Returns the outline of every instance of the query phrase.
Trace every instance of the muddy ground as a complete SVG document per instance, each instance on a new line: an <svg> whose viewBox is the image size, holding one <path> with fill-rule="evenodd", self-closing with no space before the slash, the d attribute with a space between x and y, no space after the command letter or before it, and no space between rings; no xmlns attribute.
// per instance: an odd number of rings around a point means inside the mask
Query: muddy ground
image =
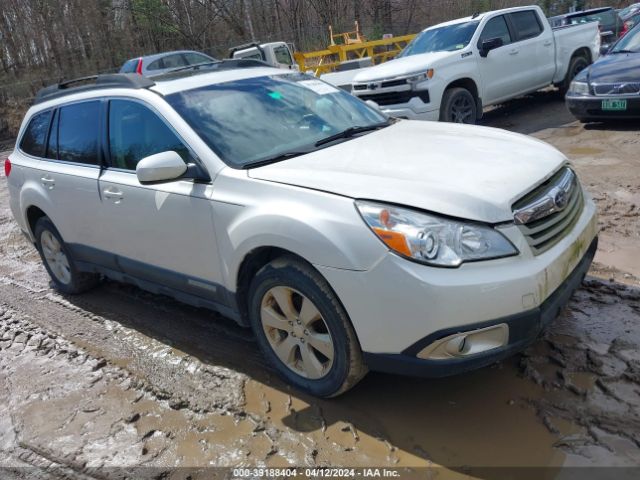
<svg viewBox="0 0 640 480"><path fill-rule="evenodd" d="M0 466L15 468L15 473L2 469L2 475L37 475L42 478L103 478L123 474L105 467L148 466L153 477L171 467L324 465L426 467L421 478L491 477L497 473L481 467L548 467L530 478L563 478L562 466L615 467L640 466L640 124L581 125L573 121L554 92L544 92L488 111L483 123L537 136L555 145L570 158L600 209L602 233L596 264L566 310L539 341L521 355L482 370L450 378L427 380L370 373L359 386L336 400L319 400L302 395L286 386L262 360L249 333L228 320L125 285L108 282L84 296L64 297L52 290L34 248L28 244L11 218L5 180L0 180L0 452ZM615 478L632 478L638 471L618 469Z"/></svg>

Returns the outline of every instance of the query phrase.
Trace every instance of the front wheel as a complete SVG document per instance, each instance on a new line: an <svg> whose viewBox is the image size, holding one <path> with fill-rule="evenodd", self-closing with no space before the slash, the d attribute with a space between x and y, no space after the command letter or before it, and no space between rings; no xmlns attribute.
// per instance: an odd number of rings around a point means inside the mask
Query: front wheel
<svg viewBox="0 0 640 480"><path fill-rule="evenodd" d="M477 106L475 98L469 91L464 88L457 87L446 90L442 99L440 113L440 121L456 123L471 124L475 124L477 117Z"/></svg>
<svg viewBox="0 0 640 480"><path fill-rule="evenodd" d="M367 372L356 335L345 311L334 293L321 275L310 266L296 258L284 256L272 261L258 272L252 282L248 296L250 321L259 345L264 355L286 381L300 389L319 397L333 397L345 392L357 383Z"/></svg>

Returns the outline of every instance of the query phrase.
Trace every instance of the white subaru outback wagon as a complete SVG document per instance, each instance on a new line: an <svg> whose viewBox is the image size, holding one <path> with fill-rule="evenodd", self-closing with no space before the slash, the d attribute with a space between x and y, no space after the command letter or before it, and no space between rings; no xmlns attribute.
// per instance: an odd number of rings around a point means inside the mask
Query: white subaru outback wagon
<svg viewBox="0 0 640 480"><path fill-rule="evenodd" d="M290 384L318 396L335 396L349 389L369 370L426 376L444 376L487 365L526 347L557 314L581 282L594 256L597 240L596 208L563 154L538 140L496 129L453 124L389 120L368 104L315 78L246 61L227 61L151 79L125 74L99 76L91 83L66 83L42 89L23 121L16 147L5 164L13 216L39 252L55 288L66 294L79 294L105 277L219 312L252 329L267 360Z"/></svg>

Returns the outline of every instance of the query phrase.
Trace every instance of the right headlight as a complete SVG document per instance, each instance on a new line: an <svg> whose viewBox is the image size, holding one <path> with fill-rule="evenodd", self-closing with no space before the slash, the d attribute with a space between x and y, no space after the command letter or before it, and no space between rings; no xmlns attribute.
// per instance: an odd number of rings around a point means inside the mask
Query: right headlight
<svg viewBox="0 0 640 480"><path fill-rule="evenodd" d="M573 94L580 95L588 96L590 92L589 89L589 83L573 80L570 85L569 92Z"/></svg>
<svg viewBox="0 0 640 480"><path fill-rule="evenodd" d="M384 242L392 251L405 257L430 265L444 267L456 267L467 261L487 260L515 255L519 253L509 240L491 226L445 218L443 217L385 204L366 201L357 201L356 205L363 219L380 240Z"/></svg>

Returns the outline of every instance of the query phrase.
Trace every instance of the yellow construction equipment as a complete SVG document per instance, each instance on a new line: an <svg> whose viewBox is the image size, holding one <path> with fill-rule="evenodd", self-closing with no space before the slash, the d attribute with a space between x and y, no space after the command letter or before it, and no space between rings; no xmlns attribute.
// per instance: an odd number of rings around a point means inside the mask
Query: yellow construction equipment
<svg viewBox="0 0 640 480"><path fill-rule="evenodd" d="M294 52L294 58L302 72L313 72L315 76L335 71L338 66L347 61L370 57L373 64L378 64L394 58L416 35L414 34L385 38L379 40L367 41L361 32L357 20L354 31L334 34L331 26L329 27L330 43L326 49L317 51L305 52Z"/></svg>

